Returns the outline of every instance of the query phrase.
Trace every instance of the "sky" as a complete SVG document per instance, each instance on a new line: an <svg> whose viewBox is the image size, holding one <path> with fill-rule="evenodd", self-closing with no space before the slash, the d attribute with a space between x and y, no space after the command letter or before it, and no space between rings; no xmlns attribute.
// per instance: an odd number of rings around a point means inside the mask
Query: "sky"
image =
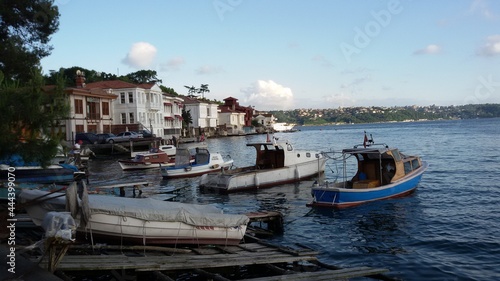
<svg viewBox="0 0 500 281"><path fill-rule="evenodd" d="M258 110L321 109L360 106L455 105L493 103L500 103L500 1L489 0L359 0L355 1L341 0L202 0L183 1L155 0L136 1L126 0L88 1L54 0L60 11L60 29L51 37L52 54L40 61L44 72L77 66L101 72L124 75L145 69L156 71L164 86L172 88L178 93L186 96L189 87L208 83L210 92L203 94L206 98L220 100L230 97L237 98L241 106L254 106Z"/></svg>

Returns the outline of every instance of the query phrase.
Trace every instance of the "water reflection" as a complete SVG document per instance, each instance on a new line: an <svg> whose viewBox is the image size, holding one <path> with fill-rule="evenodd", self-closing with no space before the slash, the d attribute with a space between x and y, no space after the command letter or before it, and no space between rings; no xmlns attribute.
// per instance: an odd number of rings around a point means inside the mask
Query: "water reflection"
<svg viewBox="0 0 500 281"><path fill-rule="evenodd" d="M406 236L408 226L407 217L407 204L399 202L396 200L384 200L386 201L374 202L353 208L338 210L323 208L314 208L306 215L314 218L317 223L331 226L343 230L342 236L347 236L349 241L349 247L356 252L363 254L400 254L408 252L400 242L402 236Z"/></svg>

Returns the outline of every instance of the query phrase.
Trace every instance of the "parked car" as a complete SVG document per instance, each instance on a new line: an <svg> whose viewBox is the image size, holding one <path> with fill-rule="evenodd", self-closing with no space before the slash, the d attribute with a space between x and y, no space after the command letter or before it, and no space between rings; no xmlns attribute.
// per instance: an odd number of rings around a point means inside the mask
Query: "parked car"
<svg viewBox="0 0 500 281"><path fill-rule="evenodd" d="M113 137L117 136L116 135L112 133L100 133L102 134L97 134L97 135L99 138L99 143L103 144L106 143L107 139Z"/></svg>
<svg viewBox="0 0 500 281"><path fill-rule="evenodd" d="M156 135L151 133L149 130L139 130L138 133L143 135L144 138L149 138L156 137Z"/></svg>
<svg viewBox="0 0 500 281"><path fill-rule="evenodd" d="M99 136L93 133L77 133L75 136L75 143L77 143L81 141L81 144L97 144L101 141L100 140Z"/></svg>
<svg viewBox="0 0 500 281"><path fill-rule="evenodd" d="M132 139L143 138L142 134L137 133L135 132L130 131L128 132L122 132L113 137L109 137L106 141L107 143L111 143L122 142L128 141Z"/></svg>

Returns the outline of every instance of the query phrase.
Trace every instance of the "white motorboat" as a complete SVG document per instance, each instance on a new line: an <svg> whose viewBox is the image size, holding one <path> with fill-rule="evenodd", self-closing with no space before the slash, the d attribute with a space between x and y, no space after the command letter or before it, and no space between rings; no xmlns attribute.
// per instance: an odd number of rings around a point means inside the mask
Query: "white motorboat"
<svg viewBox="0 0 500 281"><path fill-rule="evenodd" d="M296 124L290 123L286 123L280 122L282 123L276 123L272 124L273 130L276 132L293 132L297 130L293 128L297 125Z"/></svg>
<svg viewBox="0 0 500 281"><path fill-rule="evenodd" d="M171 158L175 156L176 152L176 146L169 144L165 145L161 145L157 148L160 150L166 153ZM144 154L150 152L148 151L139 151L135 152L131 152L130 156L133 158L138 154Z"/></svg>
<svg viewBox="0 0 500 281"><path fill-rule="evenodd" d="M193 147L178 148L175 157L175 166L162 166L160 170L163 178L182 178L199 176L210 172L217 171L231 167L233 163L233 159L227 159L226 161L220 153L210 153L206 147L207 146L196 146L194 156L192 155L190 151Z"/></svg>
<svg viewBox="0 0 500 281"><path fill-rule="evenodd" d="M256 148L256 163L252 166L205 174L200 179L200 188L219 190L230 192L251 189L256 189L275 186L281 184L295 182L312 177L324 172L327 159L321 152L306 150L297 150L287 141L275 141L271 142L269 139L265 142L250 143L246 145Z"/></svg>
<svg viewBox="0 0 500 281"><path fill-rule="evenodd" d="M158 168L162 166L166 166L175 164L174 159L175 158L169 157L167 153L159 148L151 148L148 152L136 154L134 158L130 159L125 159L117 161L122 169L123 170L134 170L143 169Z"/></svg>
<svg viewBox="0 0 500 281"><path fill-rule="evenodd" d="M86 237L90 237L96 242L100 237L113 240L133 242L144 245L163 244L194 244L199 245L204 244L235 245L239 244L245 234L249 218L245 215L224 214L218 208L208 205L199 205L165 201L147 198L128 198L98 195L88 195L88 221L83 223L81 210L75 219L78 225L78 233L84 232ZM52 211L65 211L66 201L66 193L51 193L39 190L26 190L19 195L21 202L32 202L26 205L26 211L36 225L41 225L46 214ZM79 200L80 204L86 205L85 200Z"/></svg>

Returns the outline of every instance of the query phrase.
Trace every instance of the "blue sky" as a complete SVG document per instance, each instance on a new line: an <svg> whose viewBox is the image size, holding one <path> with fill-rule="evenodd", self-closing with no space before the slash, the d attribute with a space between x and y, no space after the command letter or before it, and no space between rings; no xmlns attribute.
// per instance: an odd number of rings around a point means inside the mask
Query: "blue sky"
<svg viewBox="0 0 500 281"><path fill-rule="evenodd" d="M75 66L122 75L145 69L155 70L165 86L173 88L180 94L187 94L186 86L210 85L206 98L221 100L230 96L237 98L241 105L252 106L259 110L280 110L303 108L333 108L355 106L446 105L458 105L474 103L500 103L500 1L472 0L413 1L409 0L337 0L277 0L273 1L257 0L130 1L126 0L95 1L55 0L61 14L59 30L49 42L54 48L50 56L41 60L44 72Z"/></svg>

